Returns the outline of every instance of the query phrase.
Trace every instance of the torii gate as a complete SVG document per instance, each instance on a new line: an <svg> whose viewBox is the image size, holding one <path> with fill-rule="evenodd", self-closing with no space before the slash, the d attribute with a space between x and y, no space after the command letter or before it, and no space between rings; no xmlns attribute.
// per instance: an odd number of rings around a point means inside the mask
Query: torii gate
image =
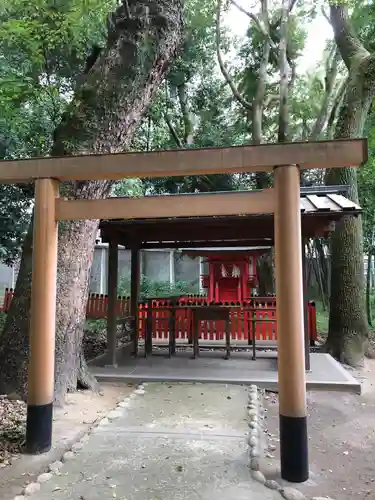
<svg viewBox="0 0 375 500"><path fill-rule="evenodd" d="M300 185L300 169L357 167L367 161L367 139L344 140L258 145L246 145L227 148L211 148L97 155L0 161L0 183L35 182L35 199L31 314L26 442L27 452L35 454L50 451L52 440L52 414L54 395L55 327L58 222L66 220L101 219L140 219L149 217L210 216L252 214L274 214L278 332L278 363L281 473L283 478L292 482L303 482L309 477L306 397L301 240ZM58 197L58 182L84 180L116 180L121 178L203 175L260 171L274 172L274 188L255 193L235 192L202 195L198 199L188 195L94 200L65 200Z"/></svg>

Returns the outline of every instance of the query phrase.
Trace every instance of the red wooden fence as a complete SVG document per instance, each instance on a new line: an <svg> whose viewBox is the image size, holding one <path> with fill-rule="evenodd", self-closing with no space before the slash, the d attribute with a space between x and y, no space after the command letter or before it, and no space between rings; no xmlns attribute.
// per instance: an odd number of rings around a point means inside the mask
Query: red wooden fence
<svg viewBox="0 0 375 500"><path fill-rule="evenodd" d="M252 299L241 302L223 303L222 305L230 308L231 340L245 340L252 339L255 331L255 340L277 340L276 301L275 297L257 298ZM187 296L179 300L176 307L176 320L175 324L176 338L181 340L188 339L192 330L193 313L189 307L199 305L203 306L208 305L207 298L203 296ZM169 299L151 300L152 308L152 326L153 338L167 340L169 335L169 323L171 304ZM225 336L225 321L201 321L199 325L201 340L223 340ZM95 319L105 318L107 313L108 299L105 295L90 294L85 317ZM310 341L317 341L316 314L315 302L309 301L308 306L308 328ZM149 302L139 303L138 319L139 323L139 335L144 338L146 330L147 316ZM130 316L130 297L118 297L116 315L120 317ZM3 304L0 311L7 312L14 294L13 289L6 289Z"/></svg>

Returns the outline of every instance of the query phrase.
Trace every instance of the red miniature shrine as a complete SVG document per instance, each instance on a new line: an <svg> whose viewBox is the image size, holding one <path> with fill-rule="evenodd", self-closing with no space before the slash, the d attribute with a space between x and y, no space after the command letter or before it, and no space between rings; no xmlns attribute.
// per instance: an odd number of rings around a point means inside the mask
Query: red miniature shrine
<svg viewBox="0 0 375 500"><path fill-rule="evenodd" d="M253 296L258 286L256 259L271 249L268 247L262 247L244 248L242 247L237 249L216 248L186 249L182 251L187 255L204 257L205 261L208 265L208 274L201 275L201 280L202 286L206 291L209 302L241 302L248 299Z"/></svg>

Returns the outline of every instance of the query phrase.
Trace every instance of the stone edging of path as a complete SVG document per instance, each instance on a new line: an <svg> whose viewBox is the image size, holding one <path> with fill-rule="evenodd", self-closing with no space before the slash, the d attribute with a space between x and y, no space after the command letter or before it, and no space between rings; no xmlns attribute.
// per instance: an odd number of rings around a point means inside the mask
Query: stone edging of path
<svg viewBox="0 0 375 500"><path fill-rule="evenodd" d="M48 467L48 471L41 474L37 477L36 481L28 484L24 487L22 494L14 497L14 500L25 500L32 495L40 490L41 485L52 479L54 475L60 475L63 464L75 458L75 453L82 449L86 441L88 441L90 434L95 432L100 427L106 425L111 421L121 417L125 408L129 407L130 400L145 394L145 384L141 384L136 386L135 390L128 396L118 403L114 409L110 410L108 414L97 422L79 439L71 446L70 450L65 451L60 460L51 463Z"/></svg>
<svg viewBox="0 0 375 500"><path fill-rule="evenodd" d="M263 470L261 461L263 453L262 440L264 436L263 422L264 418L264 410L262 401L263 397L262 393L255 384L249 387L247 410L248 410L248 422L249 432L247 438L249 449L249 454L251 477L268 488L279 492L282 498L286 500L309 500L303 493L291 487L286 487L281 485L275 480L266 478L267 471ZM311 500L333 500L328 497L314 497Z"/></svg>

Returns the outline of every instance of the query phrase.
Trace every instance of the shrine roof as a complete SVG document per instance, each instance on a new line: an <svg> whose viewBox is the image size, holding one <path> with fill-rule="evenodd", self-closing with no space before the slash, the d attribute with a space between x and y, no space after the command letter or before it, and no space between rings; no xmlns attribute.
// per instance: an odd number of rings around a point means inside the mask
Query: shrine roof
<svg viewBox="0 0 375 500"><path fill-rule="evenodd" d="M108 241L112 238L116 238L121 245L128 246L135 244L143 248L186 248L207 245L213 247L226 246L227 241L232 248L241 247L268 246L273 244L273 214L244 214L225 216L173 217L159 217L143 219L131 219L101 220L100 227L103 241ZM301 210L302 234L306 238L326 235L333 229L334 223L346 216L358 216L361 212L361 207L346 196L348 190L347 186L312 186L301 188L300 206ZM193 196L199 204L200 192ZM163 195L159 195L162 202ZM213 245L208 244L215 241Z"/></svg>

